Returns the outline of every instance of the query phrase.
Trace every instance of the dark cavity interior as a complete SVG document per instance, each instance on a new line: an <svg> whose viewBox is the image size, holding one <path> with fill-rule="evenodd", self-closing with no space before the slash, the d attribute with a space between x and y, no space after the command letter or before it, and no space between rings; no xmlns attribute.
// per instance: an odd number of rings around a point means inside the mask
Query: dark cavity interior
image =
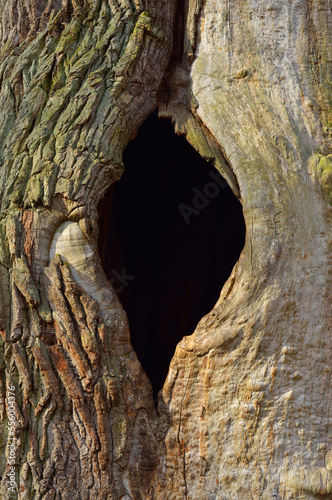
<svg viewBox="0 0 332 500"><path fill-rule="evenodd" d="M147 119L137 136L128 146L123 157L125 170L121 180L109 189L100 204L100 226L99 249L104 270L119 297L128 316L130 325L132 344L152 384L155 395L162 388L176 345L184 336L192 334L199 320L213 308L225 283L244 246L245 226L240 203L215 168L204 160L189 144L186 140L176 135L171 122L158 119L156 112Z"/></svg>

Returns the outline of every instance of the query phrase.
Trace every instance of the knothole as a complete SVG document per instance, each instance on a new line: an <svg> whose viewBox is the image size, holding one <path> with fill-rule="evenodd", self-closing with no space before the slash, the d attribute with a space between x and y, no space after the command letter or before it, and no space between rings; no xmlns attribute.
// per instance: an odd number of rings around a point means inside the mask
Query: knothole
<svg viewBox="0 0 332 500"><path fill-rule="evenodd" d="M216 169L199 155L184 138L177 136L171 122L159 119L155 112L144 123L137 136L128 146L123 156L125 170L120 181L110 187L99 205L100 221L99 249L103 267L128 316L130 327L132 344L143 367L151 381L155 395L162 387L177 343L185 336L192 334L199 320L212 309L242 250L245 238L245 226L241 204Z"/></svg>

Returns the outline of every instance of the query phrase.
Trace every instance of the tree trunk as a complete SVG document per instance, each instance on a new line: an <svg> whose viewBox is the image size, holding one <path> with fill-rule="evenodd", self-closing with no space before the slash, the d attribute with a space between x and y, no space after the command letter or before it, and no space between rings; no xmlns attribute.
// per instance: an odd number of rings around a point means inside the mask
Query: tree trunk
<svg viewBox="0 0 332 500"><path fill-rule="evenodd" d="M185 2L128 0L14 2L1 0L0 84L1 236L0 249L1 497L35 498L166 499L299 499L332 498L331 377L331 269L332 133L331 88L332 13L329 0L277 1L189 0ZM172 118L176 130L222 173L242 203L246 224L246 245L213 310L200 321L194 334L179 342L155 411L151 387L131 346L126 315L101 267L97 249L98 226L97 207L107 188L121 177L123 150L158 103L159 115Z"/></svg>

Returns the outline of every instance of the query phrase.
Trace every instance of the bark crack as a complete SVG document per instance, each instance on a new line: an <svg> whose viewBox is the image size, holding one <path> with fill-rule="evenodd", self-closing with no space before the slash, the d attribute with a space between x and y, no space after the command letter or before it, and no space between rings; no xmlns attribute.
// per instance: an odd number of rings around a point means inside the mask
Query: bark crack
<svg viewBox="0 0 332 500"><path fill-rule="evenodd" d="M181 440L181 426L182 422L183 406L189 384L190 377L192 372L192 368L190 368L183 396L181 400L179 414L179 420L178 437L177 435L178 443L179 447L182 454L183 466L183 476L185 488L185 495L187 499L188 491L186 473L186 456L185 444L183 440L182 438Z"/></svg>

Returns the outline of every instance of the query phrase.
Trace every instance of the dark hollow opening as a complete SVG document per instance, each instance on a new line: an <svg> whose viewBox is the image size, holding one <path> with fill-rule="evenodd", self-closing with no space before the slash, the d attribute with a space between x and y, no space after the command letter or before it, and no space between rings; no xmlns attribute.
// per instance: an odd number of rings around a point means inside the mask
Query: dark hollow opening
<svg viewBox="0 0 332 500"><path fill-rule="evenodd" d="M213 166L205 161L189 144L186 140L176 135L170 121L160 120L154 112L141 127L137 137L128 145L123 157L125 170L121 180L109 189L100 204L100 225L99 248L103 267L127 313L130 325L132 344L143 367L150 379L155 395L162 387L177 343L185 336L193 333L198 321L212 309L244 246L245 226L241 205L227 184Z"/></svg>

